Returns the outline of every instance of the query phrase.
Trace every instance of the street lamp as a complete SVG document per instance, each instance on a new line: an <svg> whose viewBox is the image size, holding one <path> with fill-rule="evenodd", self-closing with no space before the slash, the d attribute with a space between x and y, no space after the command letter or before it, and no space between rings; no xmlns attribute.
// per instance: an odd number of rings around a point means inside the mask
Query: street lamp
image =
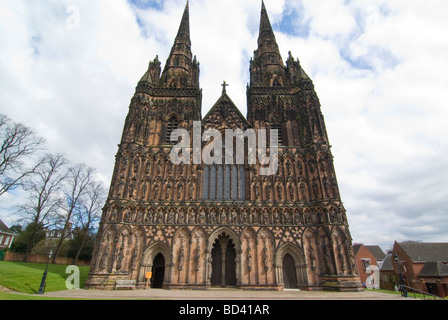
<svg viewBox="0 0 448 320"><path fill-rule="evenodd" d="M46 285L46 281L48 270L48 266L49 262L53 255L53 250L50 250L49 255L48 253L48 258L45 271L44 271L41 282L39 289L40 290L36 293L39 294L43 294L45 290Z"/></svg>
<svg viewBox="0 0 448 320"><path fill-rule="evenodd" d="M399 258L398 256L394 251L393 256L396 263L399 274L400 285L401 289L402 296L406 298L407 296L407 291L404 285L404 281L403 276L401 272L401 269L399 265Z"/></svg>

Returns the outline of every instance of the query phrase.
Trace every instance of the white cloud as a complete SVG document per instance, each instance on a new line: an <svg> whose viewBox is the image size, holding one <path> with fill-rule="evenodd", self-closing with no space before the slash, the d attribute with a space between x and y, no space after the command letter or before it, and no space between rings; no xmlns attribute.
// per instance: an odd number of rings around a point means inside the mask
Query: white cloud
<svg viewBox="0 0 448 320"><path fill-rule="evenodd" d="M290 50L311 77L320 99L335 160L336 170L354 241L388 246L395 240L412 239L434 241L448 241L446 231L448 206L445 200L448 196L447 129L448 110L445 95L448 84L448 66L445 55L448 50L447 4L432 0L426 1L424 6L417 0L375 0L275 1L265 0L266 5L284 60ZM51 151L65 153L73 162L84 162L97 168L105 184L109 184L128 106L137 82L146 70L149 61L157 55L164 65L174 40L185 4L184 0L166 0L151 8L147 2L140 2L138 8L125 1L48 0L36 2L9 0L0 2L0 112L33 127L46 138ZM197 0L190 3L192 50L201 64L201 86L203 90L203 116L219 97L223 79L231 85L226 90L244 115L246 108L246 85L249 80L249 60L256 48L261 4L260 0L240 1ZM79 29L69 29L66 25L67 16L66 7L76 5L80 12ZM0 206L6 207L10 199L0 199ZM0 218L8 219L8 211L2 211ZM296 13L287 21L284 14ZM289 30L284 29L282 22L288 22Z"/></svg>

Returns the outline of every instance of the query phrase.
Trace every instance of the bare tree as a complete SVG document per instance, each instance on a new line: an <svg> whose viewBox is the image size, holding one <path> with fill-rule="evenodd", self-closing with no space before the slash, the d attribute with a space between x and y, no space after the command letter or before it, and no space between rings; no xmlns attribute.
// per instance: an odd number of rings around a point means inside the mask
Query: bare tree
<svg viewBox="0 0 448 320"><path fill-rule="evenodd" d="M6 115L0 114L0 196L12 189L20 185L24 178L35 172L40 165L40 160L36 163L29 161L43 147L44 139L37 136L32 129L20 123L13 123ZM26 164L27 161L33 164Z"/></svg>
<svg viewBox="0 0 448 320"><path fill-rule="evenodd" d="M104 204L106 195L106 191L101 182L94 181L88 186L87 191L80 204L75 212L76 223L80 233L81 241L76 253L73 264L76 265L81 252L83 248L89 232L92 228L94 224L100 220L102 207Z"/></svg>
<svg viewBox="0 0 448 320"><path fill-rule="evenodd" d="M63 225L62 232L53 256L52 263L55 263L60 250L65 239L69 235L72 223L72 216L74 212L81 204L81 202L94 178L94 170L88 167L84 164L79 164L69 168L64 188L64 200L61 207L63 209L60 216Z"/></svg>
<svg viewBox="0 0 448 320"><path fill-rule="evenodd" d="M63 182L67 174L64 169L67 162L63 155L59 154L55 155L51 154L45 154L39 161L39 165L33 175L28 176L24 181L23 186L29 195L26 202L19 206L19 212L24 216L23 220L26 220L31 223L36 227L32 232L28 242L24 260L26 262L31 251L33 240L39 230L38 227L42 227L48 222L50 217L55 215L61 204L60 190Z"/></svg>

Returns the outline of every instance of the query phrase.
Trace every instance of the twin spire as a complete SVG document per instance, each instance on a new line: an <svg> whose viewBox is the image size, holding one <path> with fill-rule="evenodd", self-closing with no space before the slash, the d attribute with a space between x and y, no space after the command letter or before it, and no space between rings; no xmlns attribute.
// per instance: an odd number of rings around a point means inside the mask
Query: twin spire
<svg viewBox="0 0 448 320"><path fill-rule="evenodd" d="M187 1L179 28L175 40L161 76L160 75L160 63L157 58L151 63L148 71L141 80L154 86L158 81L161 87L180 88L199 88L199 64L196 59L192 54L191 47L189 13L189 2ZM276 77L284 78L284 65L268 15L264 2L262 1L259 35L258 40L258 48L254 53L254 60L251 61L251 85L268 85L261 80L267 77L263 73L275 74ZM150 72L151 67L153 68L158 65L158 70Z"/></svg>

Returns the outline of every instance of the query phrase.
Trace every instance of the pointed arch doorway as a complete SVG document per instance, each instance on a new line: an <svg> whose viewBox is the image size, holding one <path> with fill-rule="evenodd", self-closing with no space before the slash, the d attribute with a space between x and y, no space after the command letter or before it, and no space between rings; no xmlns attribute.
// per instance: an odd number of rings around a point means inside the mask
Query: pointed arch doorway
<svg viewBox="0 0 448 320"><path fill-rule="evenodd" d="M212 258L211 286L218 287L229 287L236 286L236 254L235 245L232 239L227 235L223 234L218 237L214 242L211 254Z"/></svg>
<svg viewBox="0 0 448 320"><path fill-rule="evenodd" d="M151 287L154 288L162 288L163 286L165 275L165 259L162 253L159 253L154 259L152 267L152 283Z"/></svg>
<svg viewBox="0 0 448 320"><path fill-rule="evenodd" d="M284 287L288 289L294 289L298 288L298 286L296 270L294 259L288 254L286 254L283 259L283 273Z"/></svg>

